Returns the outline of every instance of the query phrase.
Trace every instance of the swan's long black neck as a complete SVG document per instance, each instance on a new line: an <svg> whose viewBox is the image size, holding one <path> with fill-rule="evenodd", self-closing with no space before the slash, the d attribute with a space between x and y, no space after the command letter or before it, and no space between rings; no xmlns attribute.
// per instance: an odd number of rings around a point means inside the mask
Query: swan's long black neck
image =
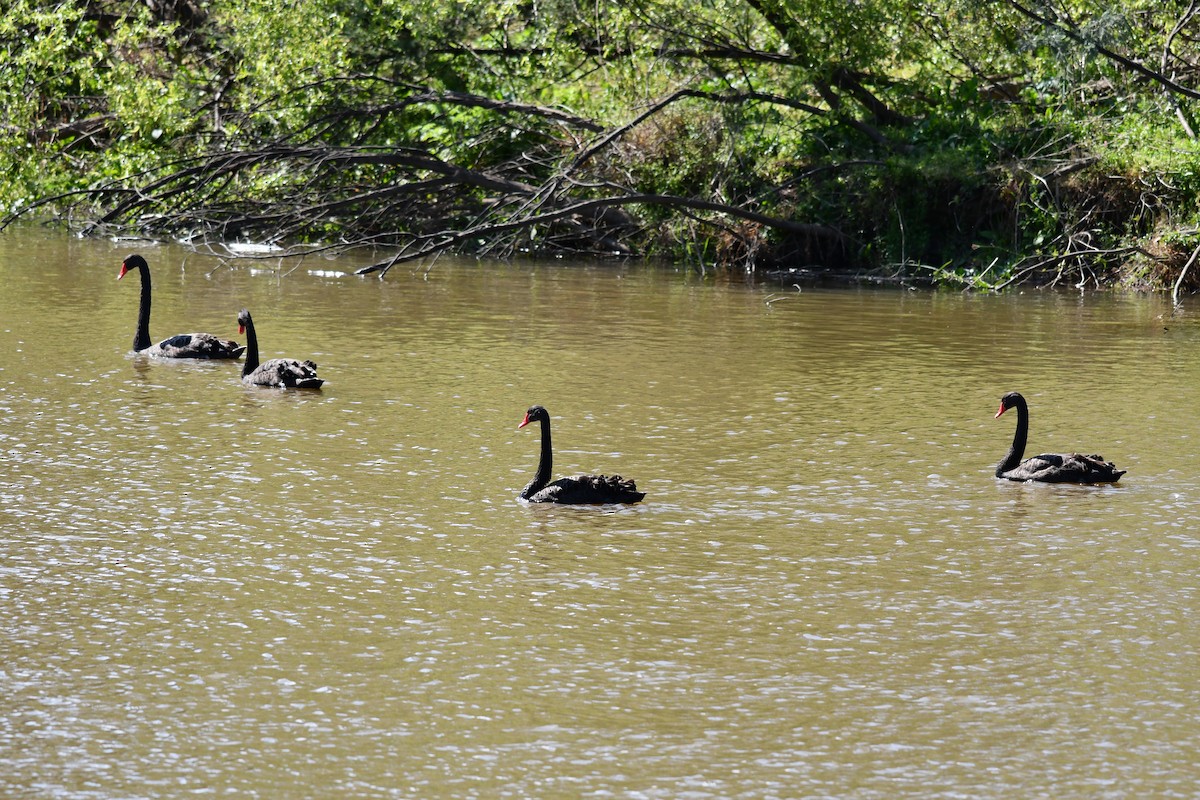
<svg viewBox="0 0 1200 800"><path fill-rule="evenodd" d="M550 424L549 417L544 417L540 420L541 430L541 451L538 468L534 479L525 487L520 496L525 499L529 499L549 483L553 464Z"/></svg>
<svg viewBox="0 0 1200 800"><path fill-rule="evenodd" d="M148 267L143 264L137 267L140 277L140 300L139 311L133 346L134 351L143 351L151 346L151 339L148 331L151 308L151 280Z"/></svg>
<svg viewBox="0 0 1200 800"><path fill-rule="evenodd" d="M248 319L244 326L245 330L246 342L245 358L242 373L243 378L252 373L259 365L259 353L255 329L252 320Z"/></svg>
<svg viewBox="0 0 1200 800"><path fill-rule="evenodd" d="M1011 449L1006 457L998 466L996 470L996 477L1002 477L1004 473L1016 467L1022 460L1027 441L1029 422L1029 412L1026 402L1022 399L1015 403L1018 416L1018 420Z"/></svg>

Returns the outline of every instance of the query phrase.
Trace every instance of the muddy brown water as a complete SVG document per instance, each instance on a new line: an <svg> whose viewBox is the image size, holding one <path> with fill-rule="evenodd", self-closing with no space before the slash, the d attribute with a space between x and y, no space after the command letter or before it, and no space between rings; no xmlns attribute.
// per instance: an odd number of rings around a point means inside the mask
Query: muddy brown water
<svg viewBox="0 0 1200 800"><path fill-rule="evenodd" d="M84 240L28 229L0 235L0 796L53 798L302 797L408 798L1193 797L1200 777L1199 478L1200 323L1156 297L1030 291L997 297L886 289L753 286L649 267L443 261L376 279L351 277L352 259L223 264L172 246ZM200 329L235 337L237 309L253 310L264 354L315 359L328 383L318 394L244 388L231 364L150 362L129 352L137 306L136 279L114 280L124 254L146 254L155 279L152 337ZM1085 488L997 483L991 473L1010 442L1015 419L992 419L1001 394L1021 390L1032 405L1031 451L1086 449L1130 470L1118 486ZM515 428L534 402L553 414L557 472L619 472L637 480L648 501L629 508L530 508L513 499L537 466L537 430Z"/></svg>

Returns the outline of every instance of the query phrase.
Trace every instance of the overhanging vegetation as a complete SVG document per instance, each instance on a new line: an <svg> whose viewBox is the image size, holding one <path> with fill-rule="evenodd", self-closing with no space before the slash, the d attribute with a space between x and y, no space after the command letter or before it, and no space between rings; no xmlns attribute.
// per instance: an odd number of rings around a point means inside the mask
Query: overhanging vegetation
<svg viewBox="0 0 1200 800"><path fill-rule="evenodd" d="M0 113L0 195L6 223L25 215L57 216L81 231L133 233L205 243L244 241L279 243L297 252L366 247L381 254L372 272L446 251L502 256L524 253L671 257L707 268L856 270L986 288L1030 282L1190 287L1185 267L1196 248L1200 200L1193 114L1200 57L1197 3L1174 0L1047 2L764 0L425 3L400 0L61 2L15 1L0 25L6 107Z"/></svg>

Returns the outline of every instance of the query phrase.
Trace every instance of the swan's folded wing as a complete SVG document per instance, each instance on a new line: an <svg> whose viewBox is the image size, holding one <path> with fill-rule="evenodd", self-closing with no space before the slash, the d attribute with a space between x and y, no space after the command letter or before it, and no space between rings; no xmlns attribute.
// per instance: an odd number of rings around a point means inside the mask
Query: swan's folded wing
<svg viewBox="0 0 1200 800"><path fill-rule="evenodd" d="M1009 480L1084 484L1116 482L1126 471L1116 469L1112 463L1103 461L1102 456L1073 454L1042 454L1029 458L1011 470L1004 473L1003 477Z"/></svg>
<svg viewBox="0 0 1200 800"><path fill-rule="evenodd" d="M176 335L160 342L150 349L153 355L171 358L227 359L235 359L241 356L245 348L234 341L219 338L209 333L191 333Z"/></svg>
<svg viewBox="0 0 1200 800"><path fill-rule="evenodd" d="M272 359L261 364L251 373L243 378L244 382L255 385L297 388L318 388L325 382L316 375L316 364L311 361L300 361L293 359Z"/></svg>
<svg viewBox="0 0 1200 800"><path fill-rule="evenodd" d="M529 498L530 502L542 502L564 504L602 504L639 502L645 497L645 493L638 491L634 481L625 479L618 475L578 475L559 479L549 484Z"/></svg>

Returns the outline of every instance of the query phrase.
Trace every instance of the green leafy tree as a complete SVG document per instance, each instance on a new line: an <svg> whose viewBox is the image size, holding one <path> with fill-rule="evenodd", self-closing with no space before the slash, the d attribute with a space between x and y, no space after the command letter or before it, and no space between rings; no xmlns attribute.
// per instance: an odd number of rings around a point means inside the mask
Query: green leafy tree
<svg viewBox="0 0 1200 800"><path fill-rule="evenodd" d="M1185 239L1162 234L1197 223L1193 108L1200 69L1196 7L1182 0L998 0L916 0L909 2L810 0L493 0L451 4L429 0L153 1L14 0L0 24L0 89L9 100L0 112L0 199L8 209L65 207L99 225L143 232L395 247L395 262L450 248L491 254L546 250L687 255L753 268L813 263L854 265L997 285L1030 273L1064 280L1141 258L1151 272L1178 266Z"/></svg>

